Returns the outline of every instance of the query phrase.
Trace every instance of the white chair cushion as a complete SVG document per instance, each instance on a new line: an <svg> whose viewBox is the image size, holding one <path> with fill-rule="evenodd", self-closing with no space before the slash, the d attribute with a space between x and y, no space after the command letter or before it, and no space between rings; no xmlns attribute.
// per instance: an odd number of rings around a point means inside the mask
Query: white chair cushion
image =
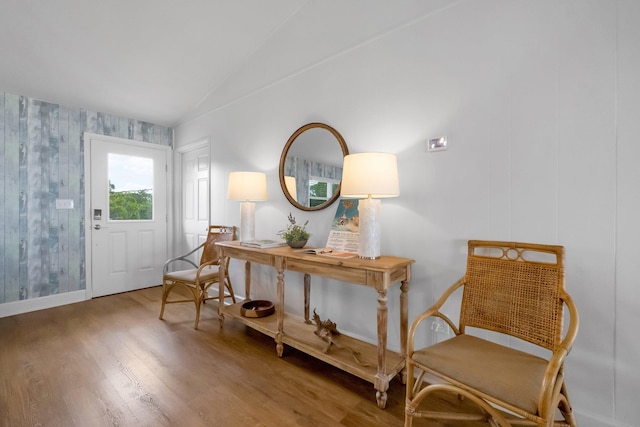
<svg viewBox="0 0 640 427"><path fill-rule="evenodd" d="M191 269L187 270L183 270L172 272L165 274L165 279L175 280L179 281L188 282L188 281L195 282L196 278L197 269ZM218 277L218 270L217 265L213 267L206 267L201 271L200 276L200 282L209 281Z"/></svg>

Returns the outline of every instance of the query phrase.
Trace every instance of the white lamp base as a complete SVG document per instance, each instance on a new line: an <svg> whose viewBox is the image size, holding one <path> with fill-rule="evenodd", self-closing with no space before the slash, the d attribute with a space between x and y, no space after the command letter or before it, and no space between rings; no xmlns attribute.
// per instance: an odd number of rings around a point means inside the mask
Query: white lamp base
<svg viewBox="0 0 640 427"><path fill-rule="evenodd" d="M380 221L381 201L376 199L368 198L359 200L358 204L359 218L359 240L358 257L364 259L376 259L380 257L381 253L381 230Z"/></svg>
<svg viewBox="0 0 640 427"><path fill-rule="evenodd" d="M241 209L240 232L240 241L243 242L251 241L255 240L255 203L246 201L240 204Z"/></svg>

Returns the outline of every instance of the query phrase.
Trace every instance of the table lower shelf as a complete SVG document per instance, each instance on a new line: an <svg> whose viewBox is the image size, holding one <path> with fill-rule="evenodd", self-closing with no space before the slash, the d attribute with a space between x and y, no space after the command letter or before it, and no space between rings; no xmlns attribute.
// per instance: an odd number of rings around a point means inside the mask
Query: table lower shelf
<svg viewBox="0 0 640 427"><path fill-rule="evenodd" d="M283 332L283 343L352 374L375 385L378 373L377 360L378 351L377 346L343 334L334 337L334 341L339 347L332 345L328 352L324 353L327 343L314 333L316 329L315 324L306 324L302 317L285 314ZM277 314L260 318L249 318L241 315L240 308L243 304L239 303L223 307L223 314L238 320L255 330L275 338L277 331ZM389 382L404 368L405 362L401 355L386 349L386 359L383 374ZM354 352L358 353L357 361Z"/></svg>

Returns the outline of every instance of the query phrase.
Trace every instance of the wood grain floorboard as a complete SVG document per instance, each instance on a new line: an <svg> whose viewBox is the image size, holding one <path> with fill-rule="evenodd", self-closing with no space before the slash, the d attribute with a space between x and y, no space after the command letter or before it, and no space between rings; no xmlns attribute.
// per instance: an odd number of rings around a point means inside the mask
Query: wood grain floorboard
<svg viewBox="0 0 640 427"><path fill-rule="evenodd" d="M374 389L371 384L291 348L286 348L283 359L276 357L274 340L229 318L220 329L215 303L203 307L199 330L193 330L194 310L192 304L175 304L166 307L164 320L159 320L161 288L156 287L0 319L0 427L42 426L86 427L91 426L259 426L263 427L312 426L402 426L404 418L404 385L397 379L391 382L386 410L377 408ZM465 404L450 396L430 402L436 409ZM438 422L416 419L414 426L448 426Z"/></svg>

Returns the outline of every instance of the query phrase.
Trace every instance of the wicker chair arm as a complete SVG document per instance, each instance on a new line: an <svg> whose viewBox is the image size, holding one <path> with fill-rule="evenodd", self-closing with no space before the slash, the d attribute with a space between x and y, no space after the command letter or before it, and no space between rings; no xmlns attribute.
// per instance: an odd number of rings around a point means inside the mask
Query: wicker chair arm
<svg viewBox="0 0 640 427"><path fill-rule="evenodd" d="M564 348L560 348L554 352L547 366L543 380L540 389L540 393L538 397L538 406L541 412L549 411L556 406L556 397L560 394L562 385L564 381L563 366L564 360L568 353ZM545 404L549 406L548 408L544 408Z"/></svg>
<svg viewBox="0 0 640 427"><path fill-rule="evenodd" d="M565 293L562 298L569 313L569 326L563 339L556 349L552 354L547 367L541 388L541 392L539 398L539 406L541 409L545 401L550 404L555 408L556 397L560 395L564 379L563 367L565 359L571 350L579 329L579 317L577 309L573 300L569 295ZM549 412L552 407L548 408Z"/></svg>
<svg viewBox="0 0 640 427"><path fill-rule="evenodd" d="M205 246L206 242L205 242L200 245L189 252L185 254L170 259L166 261L163 267L163 274L167 274L169 265L174 262L181 261L191 264L194 268L198 268L198 265L191 260L187 258L194 253L201 249Z"/></svg>
<svg viewBox="0 0 640 427"><path fill-rule="evenodd" d="M408 354L410 357L413 353L414 347L414 336L421 322L430 317L437 317L443 319L454 332L457 335L461 334L458 328L449 318L449 317L440 312L439 310L447 300L457 289L465 284L465 278L463 277L447 289L438 300L432 306L417 317L413 322L409 330L407 346Z"/></svg>
<svg viewBox="0 0 640 427"><path fill-rule="evenodd" d="M577 308L573 300L569 294L565 293L561 296L567 309L569 314L569 326L564 337L564 338L560 344L560 347L564 348L567 354L569 354L572 348L578 332L579 328L579 316Z"/></svg>
<svg viewBox="0 0 640 427"><path fill-rule="evenodd" d="M197 269L195 277L195 282L196 286L198 286L200 282L200 276L203 270L208 267L217 264L217 261L212 260L212 261L202 263Z"/></svg>
<svg viewBox="0 0 640 427"><path fill-rule="evenodd" d="M196 271L195 283L199 285L200 279L200 275L203 269L209 266L216 265L220 265L218 259L214 260L212 260L204 263L199 266L197 272ZM229 273L227 273L230 259L229 257L225 257L224 262L224 267L225 275Z"/></svg>

